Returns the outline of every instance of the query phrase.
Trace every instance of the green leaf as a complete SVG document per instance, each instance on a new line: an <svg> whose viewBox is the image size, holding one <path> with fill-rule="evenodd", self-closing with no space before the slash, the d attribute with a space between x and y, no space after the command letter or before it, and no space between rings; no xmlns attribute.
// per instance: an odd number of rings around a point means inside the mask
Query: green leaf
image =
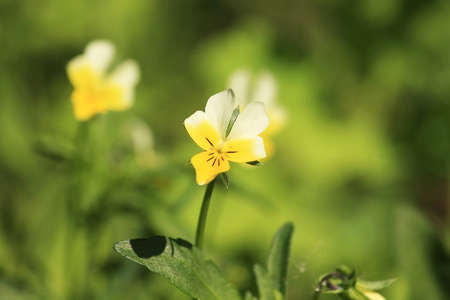
<svg viewBox="0 0 450 300"><path fill-rule="evenodd" d="M290 245L291 238L294 228L292 223L285 223L278 231L274 237L267 263L267 269L259 265L254 266L254 271L256 276L260 300L278 300L285 299L286 286L286 282Z"/></svg>
<svg viewBox="0 0 450 300"><path fill-rule="evenodd" d="M61 137L54 136L50 135L40 135L34 143L33 148L36 153L51 160L58 162L62 162L71 159L75 151L75 146L68 140Z"/></svg>
<svg viewBox="0 0 450 300"><path fill-rule="evenodd" d="M228 172L223 172L225 173L221 173L222 178L225 186L228 190L229 186L229 177Z"/></svg>
<svg viewBox="0 0 450 300"><path fill-rule="evenodd" d="M365 290L372 290L370 291L379 290L385 288L389 286L395 281L397 280L397 278L393 278L393 279L384 280L376 281L367 281L359 280L358 278L356 285L361 288Z"/></svg>
<svg viewBox="0 0 450 300"><path fill-rule="evenodd" d="M152 271L161 275L167 278L178 288L193 298L205 300L222 299L241 299L236 288L225 279L222 272L218 268L211 260L205 258L204 254L198 249L188 242L181 239L175 239L163 236L154 236L147 239L134 239L117 242L113 247L117 252L131 260L143 265Z"/></svg>
<svg viewBox="0 0 450 300"><path fill-rule="evenodd" d="M356 274L355 270L345 265L341 265L341 266L336 267L336 271L343 275L348 279L354 279L356 275Z"/></svg>
<svg viewBox="0 0 450 300"><path fill-rule="evenodd" d="M230 133L235 122L237 118L240 113L240 109L238 105L234 110L231 117L227 127L226 133L225 137L228 137L229 133ZM233 99L234 97L234 93L231 89L231 91L233 94Z"/></svg>
<svg viewBox="0 0 450 300"><path fill-rule="evenodd" d="M245 163L253 166L262 166L263 164L261 162L257 161L249 161L251 162L247 162Z"/></svg>
<svg viewBox="0 0 450 300"><path fill-rule="evenodd" d="M340 297L341 295L341 298L351 300L370 300L369 298L365 296L362 292L357 290L357 289L352 288L350 289L344 293L339 294Z"/></svg>

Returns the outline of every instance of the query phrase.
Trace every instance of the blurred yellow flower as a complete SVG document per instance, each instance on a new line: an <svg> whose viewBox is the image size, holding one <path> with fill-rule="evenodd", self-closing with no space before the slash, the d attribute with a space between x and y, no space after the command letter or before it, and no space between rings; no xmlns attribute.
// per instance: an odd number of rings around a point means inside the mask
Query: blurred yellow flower
<svg viewBox="0 0 450 300"><path fill-rule="evenodd" d="M192 157L191 162L196 171L196 180L199 185L203 185L209 183L220 173L227 172L230 168L229 161L240 163L252 162L263 158L266 156L263 139L259 136L269 125L269 118L265 110L265 105L261 102L253 102L247 105L239 115L234 111L235 97L231 88L210 97L206 105L205 112L201 111L196 112L184 121L184 126L191 137L204 151Z"/></svg>
<svg viewBox="0 0 450 300"><path fill-rule="evenodd" d="M380 294L376 292L370 291L367 291L363 292L363 295L369 299L372 300L385 300L385 297Z"/></svg>
<svg viewBox="0 0 450 300"><path fill-rule="evenodd" d="M360 284L357 281L356 285L356 289L366 297L367 299L372 300L385 300L385 297L378 293L372 290L365 288Z"/></svg>
<svg viewBox="0 0 450 300"><path fill-rule="evenodd" d="M272 156L275 148L270 137L278 133L285 125L287 118L287 114L284 108L278 105L276 102L277 87L275 79L272 74L266 71L260 74L256 79L256 81L252 81L252 77L249 71L245 69L239 69L232 74L229 79L229 87L232 88L236 95L236 104L245 107L249 101L260 101L264 103L268 114L270 118L270 124L261 136L263 137L267 156L268 157Z"/></svg>
<svg viewBox="0 0 450 300"><path fill-rule="evenodd" d="M76 119L80 121L85 121L100 113L108 111L122 111L128 109L132 106L134 99L134 88L139 80L140 75L138 64L132 60L127 60L122 63L113 70L107 74L107 71L115 54L115 48L113 44L108 41L102 40L96 40L87 45L84 53L76 57L69 62L67 67L67 71L69 79L74 88L71 97L72 102Z"/></svg>

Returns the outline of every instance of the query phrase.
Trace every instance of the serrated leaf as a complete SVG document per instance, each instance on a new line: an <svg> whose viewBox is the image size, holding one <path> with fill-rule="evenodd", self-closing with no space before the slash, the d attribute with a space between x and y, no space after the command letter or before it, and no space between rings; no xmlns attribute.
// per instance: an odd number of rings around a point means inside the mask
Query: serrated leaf
<svg viewBox="0 0 450 300"><path fill-rule="evenodd" d="M117 242L113 247L117 252L131 260L145 266L150 270L167 278L178 288L193 298L205 300L227 299L241 299L235 287L228 282L215 264L210 260L205 258L204 254L198 249L188 242L181 239L175 239L163 236L154 236L147 239L134 239Z"/></svg>
<svg viewBox="0 0 450 300"><path fill-rule="evenodd" d="M291 238L294 228L292 223L287 223L281 227L275 235L272 243L267 265L267 269L259 265L254 266L254 271L256 276L260 300L280 300L285 298L286 286L286 282L290 245Z"/></svg>

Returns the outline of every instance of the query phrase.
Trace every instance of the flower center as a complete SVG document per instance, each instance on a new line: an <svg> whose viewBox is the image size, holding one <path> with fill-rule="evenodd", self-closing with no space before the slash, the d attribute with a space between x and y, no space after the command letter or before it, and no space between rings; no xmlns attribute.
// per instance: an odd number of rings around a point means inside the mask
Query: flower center
<svg viewBox="0 0 450 300"><path fill-rule="evenodd" d="M220 150L215 148L215 149L210 150L208 154L209 158L205 161L211 163L213 167L216 165L219 167L220 167L222 161L223 162L226 160L225 156Z"/></svg>
<svg viewBox="0 0 450 300"><path fill-rule="evenodd" d="M224 150L225 148L225 143L224 141L220 141L217 145L215 145L214 149L216 150L218 154L221 154L225 152Z"/></svg>

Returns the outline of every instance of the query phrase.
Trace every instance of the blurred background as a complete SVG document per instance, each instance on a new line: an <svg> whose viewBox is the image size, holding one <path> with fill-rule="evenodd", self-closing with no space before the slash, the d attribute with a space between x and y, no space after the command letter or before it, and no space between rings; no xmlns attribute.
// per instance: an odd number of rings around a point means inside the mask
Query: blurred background
<svg viewBox="0 0 450 300"><path fill-rule="evenodd" d="M241 291L256 291L251 266L265 263L273 234L287 220L295 224L289 272L288 299L311 299L317 278L344 263L368 280L398 278L397 282L382 292L388 299L450 299L450 229L449 225L450 157L450 4L446 1L363 0L245 1L160 1L154 0L100 1L24 1L0 0L0 290L0 299L189 299L166 279L122 257L111 248L116 241L162 234L192 242L204 188L196 185L193 168L185 164L199 149L184 130L183 119L204 108L208 97L227 88L232 73L243 68L257 77L261 72L270 72L277 83L276 102L287 112L284 126L272 140L276 152L260 168L232 165L228 191L219 181L214 192L205 236L205 251ZM70 98L72 90L65 71L67 63L94 39L108 39L116 45L119 59L134 58L142 67L134 107L126 112L104 114L83 125L74 118ZM81 152L86 160L75 159ZM85 139L77 138L84 129Z"/></svg>

